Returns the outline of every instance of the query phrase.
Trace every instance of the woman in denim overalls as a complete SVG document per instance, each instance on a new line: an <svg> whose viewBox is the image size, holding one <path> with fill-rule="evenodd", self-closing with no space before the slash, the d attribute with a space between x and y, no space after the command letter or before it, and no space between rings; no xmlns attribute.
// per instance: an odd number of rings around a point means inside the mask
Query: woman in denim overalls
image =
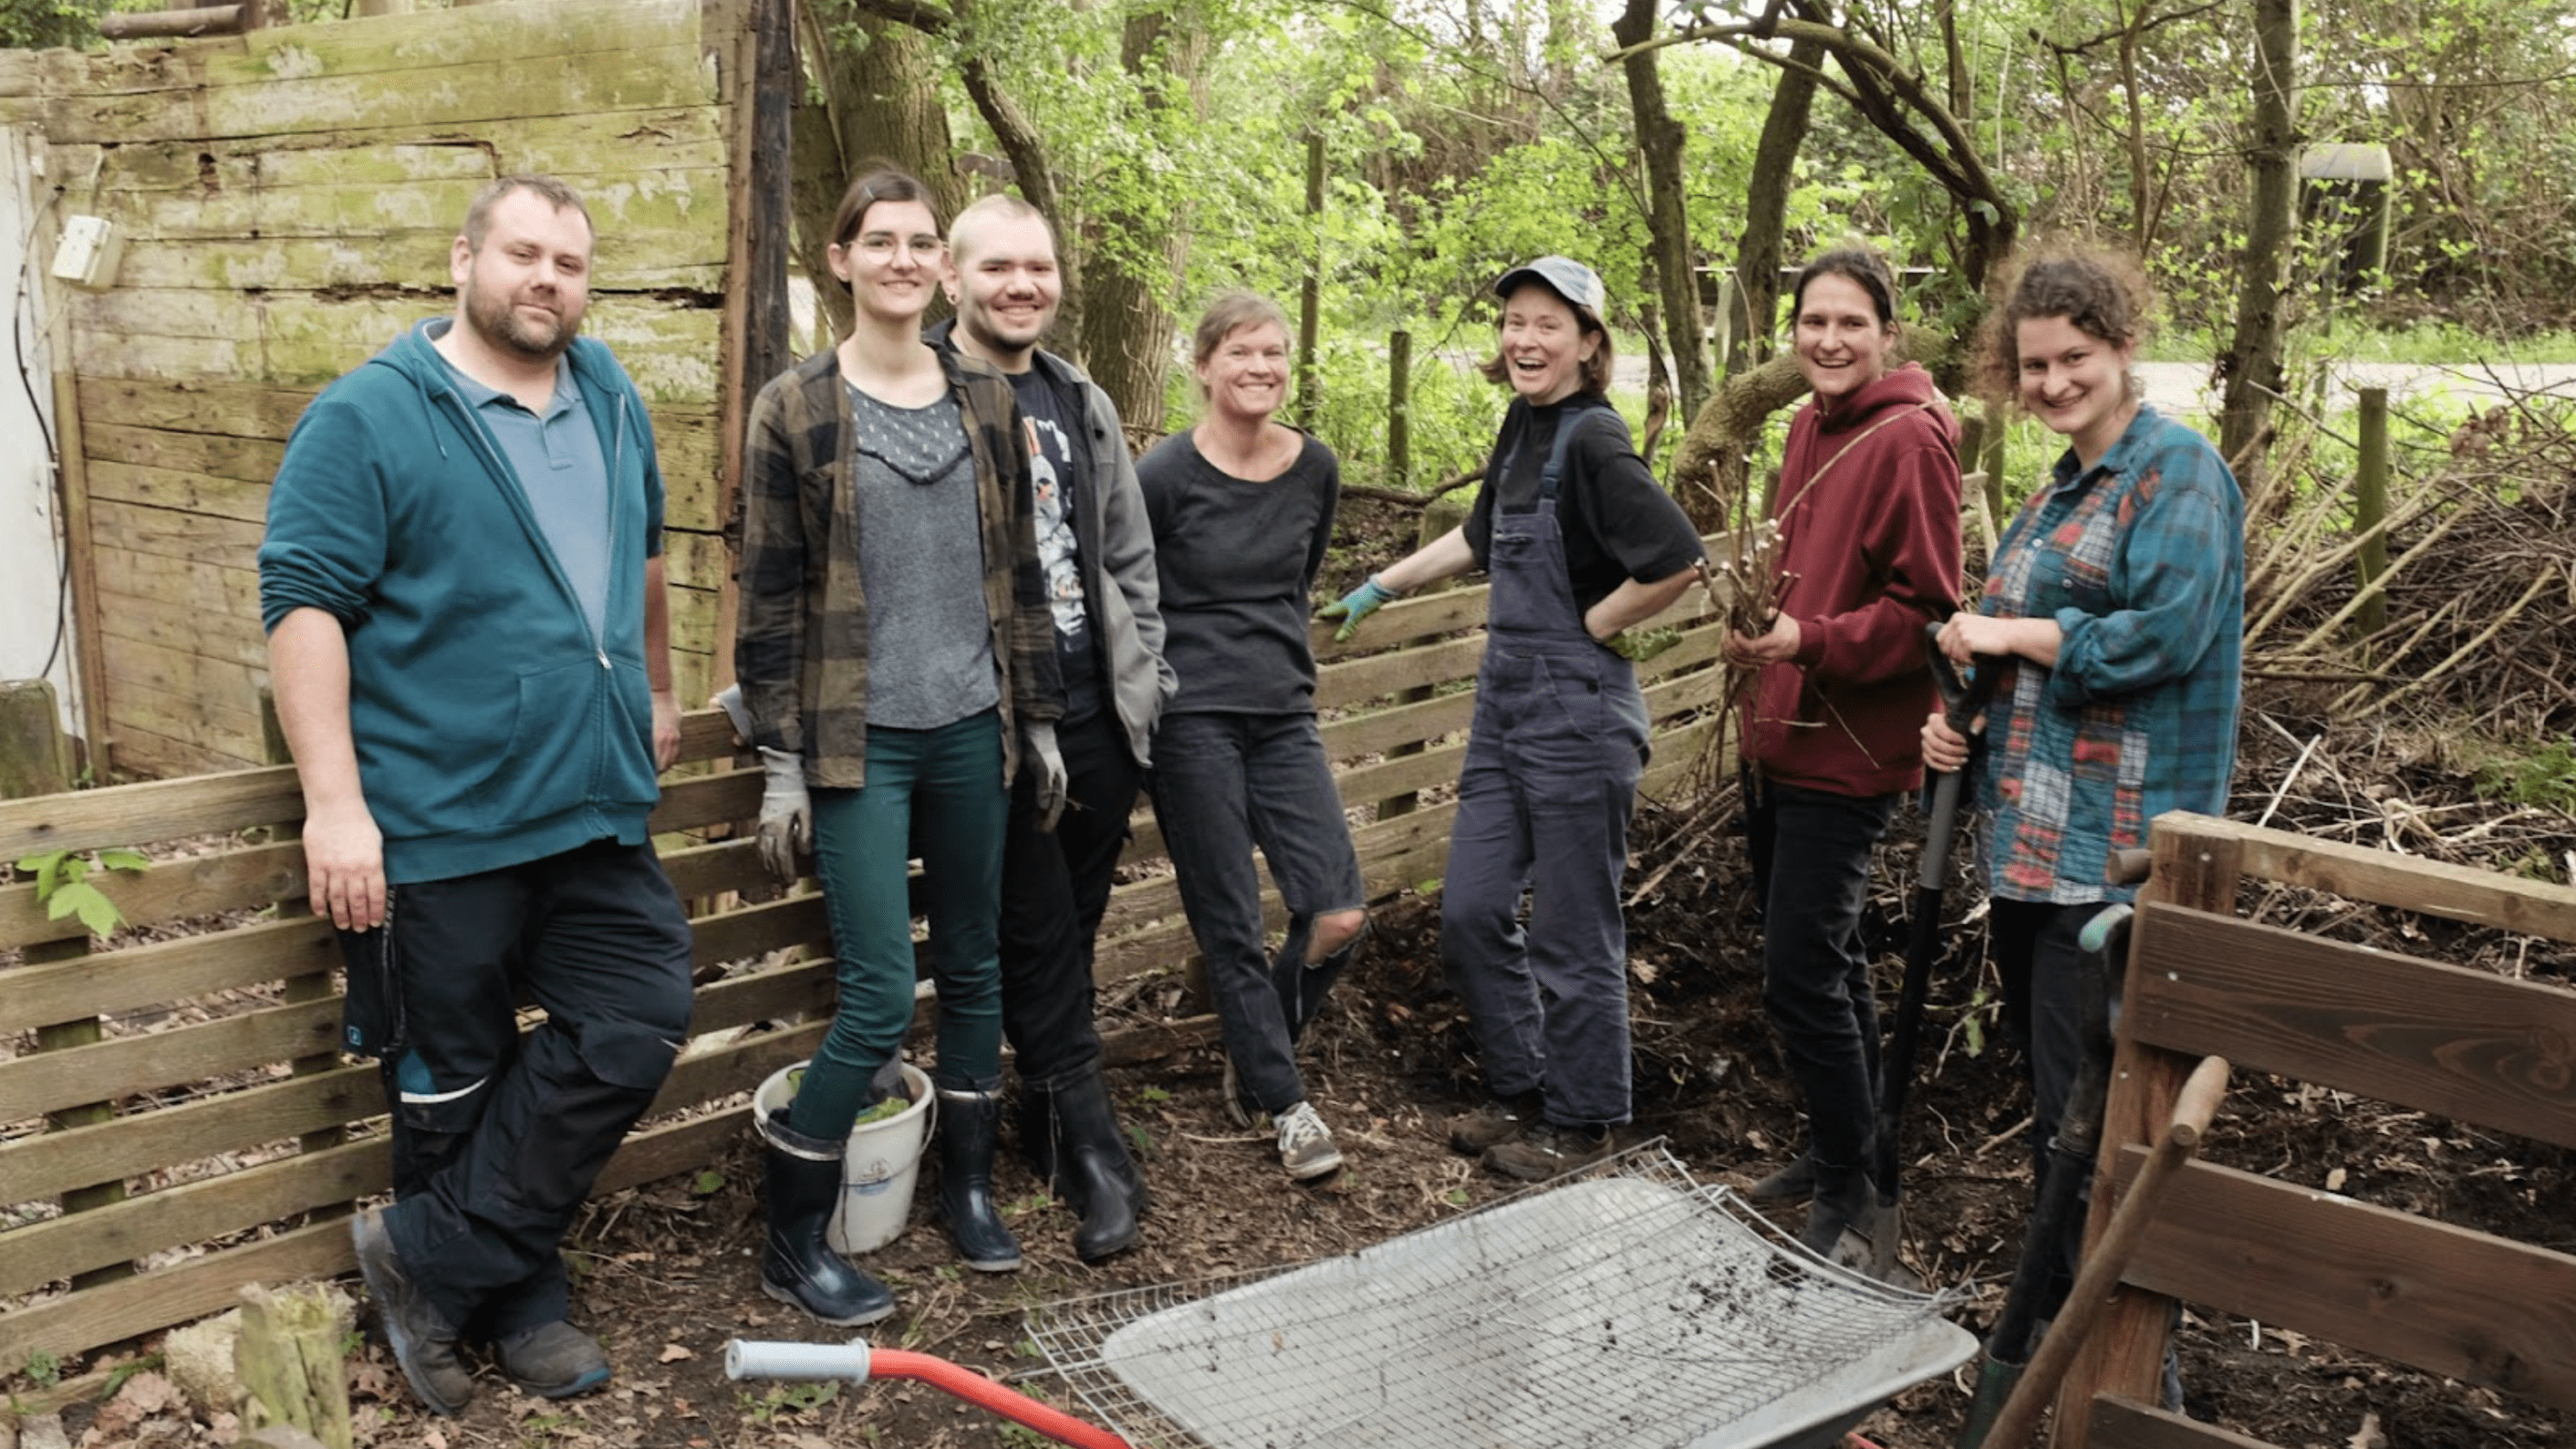
<svg viewBox="0 0 2576 1449"><path fill-rule="evenodd" d="M1471 1013L1493 1102L1449 1123L1452 1145L1505 1175L1536 1181L1605 1157L1631 1110L1625 937L1619 902L1627 829L1647 752L1648 718L1631 663L1616 650L1620 632L1659 613L1688 589L1703 551L1693 527L1634 452L1626 425L1605 399L1613 351L1600 317L1605 291L1588 266L1552 255L1506 273L1494 287L1503 304L1498 351L1484 372L1515 391L1469 521L1370 579L1325 613L1353 625L1394 596L1481 565L1491 576L1489 628L1443 893L1443 962ZM1526 928L1519 912L1524 891L1532 896Z"/></svg>

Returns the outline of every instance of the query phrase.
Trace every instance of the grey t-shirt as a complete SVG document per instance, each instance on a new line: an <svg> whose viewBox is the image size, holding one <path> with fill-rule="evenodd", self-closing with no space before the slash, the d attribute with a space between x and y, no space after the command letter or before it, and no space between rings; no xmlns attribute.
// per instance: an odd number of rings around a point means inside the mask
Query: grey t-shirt
<svg viewBox="0 0 2576 1449"><path fill-rule="evenodd" d="M449 362L448 372L515 475L548 545L581 604L595 641L603 638L611 539L608 519L609 483L607 464L596 427L567 360L558 358L554 393L542 415L530 410L509 394L483 385Z"/></svg>
<svg viewBox="0 0 2576 1449"><path fill-rule="evenodd" d="M1179 691L1166 712L1311 713L1316 667L1308 644L1309 594L1330 540L1339 491L1337 459L1325 445L1309 436L1291 468L1276 478L1255 483L1222 472L1203 458L1187 430L1165 439L1135 465L1153 531L1166 636L1165 657L1179 678Z"/></svg>
<svg viewBox="0 0 2576 1449"><path fill-rule="evenodd" d="M870 625L866 715L870 725L906 729L933 729L997 706L1000 698L983 592L983 569L974 467L958 404L948 392L921 409L891 406L850 385L854 427L852 464L861 569Z"/></svg>

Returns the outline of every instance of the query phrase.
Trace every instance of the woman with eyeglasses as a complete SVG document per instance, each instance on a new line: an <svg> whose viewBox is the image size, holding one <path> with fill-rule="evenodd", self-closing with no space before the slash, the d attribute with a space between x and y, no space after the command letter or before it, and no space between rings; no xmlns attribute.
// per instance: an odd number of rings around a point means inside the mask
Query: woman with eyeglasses
<svg viewBox="0 0 2576 1449"><path fill-rule="evenodd" d="M990 1179L1000 1108L999 895L1009 783L1024 760L1042 772L1041 798L1062 799L1062 767L1052 738L1062 699L1053 630L1035 547L1029 460L1011 388L989 365L923 343L922 316L940 280L941 225L919 180L886 167L857 178L838 207L827 260L855 307L848 334L764 387L752 410L746 456L736 669L766 777L759 826L759 852L779 879L793 881L810 843L838 956L838 1008L786 1111L756 1114L768 1150L764 1290L830 1324L865 1324L892 1314L890 1291L830 1249L824 1233L840 1196L844 1148L860 1113L903 1091L899 1051L913 1014L915 972L907 860L921 858L931 966L939 1001L935 1082L939 1202L966 1265L985 1272L1017 1269L1021 1250L994 1207Z"/></svg>

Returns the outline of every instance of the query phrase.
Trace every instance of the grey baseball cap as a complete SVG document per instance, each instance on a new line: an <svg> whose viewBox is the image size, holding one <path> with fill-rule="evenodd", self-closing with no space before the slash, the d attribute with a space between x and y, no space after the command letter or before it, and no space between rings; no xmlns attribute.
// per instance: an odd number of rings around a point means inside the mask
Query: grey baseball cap
<svg viewBox="0 0 2576 1449"><path fill-rule="evenodd" d="M1524 281L1536 281L1542 283L1598 325L1601 320L1601 311L1606 302L1606 290L1599 276L1588 266L1562 255L1547 255L1507 271L1492 288L1497 297L1507 297Z"/></svg>

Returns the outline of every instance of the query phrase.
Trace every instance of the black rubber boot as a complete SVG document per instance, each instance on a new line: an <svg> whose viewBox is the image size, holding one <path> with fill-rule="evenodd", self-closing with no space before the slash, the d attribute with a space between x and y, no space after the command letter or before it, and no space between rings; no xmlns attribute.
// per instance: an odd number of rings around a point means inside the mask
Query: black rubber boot
<svg viewBox="0 0 2576 1449"><path fill-rule="evenodd" d="M891 1292L873 1276L849 1263L830 1247L825 1233L842 1191L844 1142L809 1138L788 1128L784 1120L755 1112L755 1119L766 1146L766 1243L761 1272L763 1291L795 1306L824 1323L847 1326L869 1324L891 1316L896 1306Z"/></svg>
<svg viewBox="0 0 2576 1449"><path fill-rule="evenodd" d="M1025 1088L1023 1128L1037 1111L1043 1111L1049 1140L1045 1150L1050 1186L1081 1218L1073 1239L1078 1254L1085 1262L1095 1262L1134 1247L1140 1238L1139 1219L1149 1206L1149 1195L1117 1123L1107 1085L1097 1063ZM1033 1112L1025 1106L1031 1100L1045 1104Z"/></svg>
<svg viewBox="0 0 2576 1449"><path fill-rule="evenodd" d="M940 1169L938 1198L961 1256L971 1269L989 1272L1014 1271L1022 1265L1021 1248L1001 1218L993 1198L992 1177L1002 1103L997 1089L959 1089L943 1087L937 1090L937 1141Z"/></svg>
<svg viewBox="0 0 2576 1449"><path fill-rule="evenodd" d="M1839 1261L1836 1249L1847 1231L1855 1235L1864 1246L1872 1239L1878 1209L1875 1190L1864 1167L1837 1167L1819 1161L1815 1166L1813 1194L1800 1242L1815 1253ZM1868 1261L1864 1247L1862 1261Z"/></svg>

